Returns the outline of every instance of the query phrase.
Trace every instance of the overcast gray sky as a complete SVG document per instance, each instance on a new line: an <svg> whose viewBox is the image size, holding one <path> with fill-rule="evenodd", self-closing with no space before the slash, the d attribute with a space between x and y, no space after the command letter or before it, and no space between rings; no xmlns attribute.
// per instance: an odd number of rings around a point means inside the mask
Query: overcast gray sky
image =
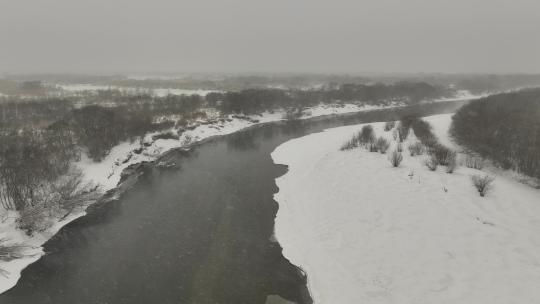
<svg viewBox="0 0 540 304"><path fill-rule="evenodd" d="M540 73L540 0L265 0L147 0L0 0L0 72L98 72L102 73L167 71L172 72L386 72L493 72L498 73L521 72Z"/></svg>

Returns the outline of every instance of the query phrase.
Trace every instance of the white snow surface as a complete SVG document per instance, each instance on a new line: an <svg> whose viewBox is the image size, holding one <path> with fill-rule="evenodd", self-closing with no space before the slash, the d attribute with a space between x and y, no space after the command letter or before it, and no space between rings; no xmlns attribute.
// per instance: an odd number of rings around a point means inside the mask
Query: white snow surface
<svg viewBox="0 0 540 304"><path fill-rule="evenodd" d="M399 168L391 168L386 155L368 152L362 149L339 151L341 145L363 126L357 125L330 129L286 142L277 148L271 155L275 163L288 165L288 172L276 180L279 190L274 196L279 205L275 226L275 234L289 260L307 271L309 288L316 303L349 304L354 303L445 304L512 303L527 304L540 303L540 191L524 185L505 175L496 175L493 190L481 198L471 184L470 175L487 173L461 166L452 174L447 174L441 166L434 173L423 166L423 156L410 157L405 147L403 162ZM456 147L447 136L452 115L438 115L427 118L441 142ZM373 123L376 134L392 140L391 132L383 132L383 123Z"/></svg>
<svg viewBox="0 0 540 304"><path fill-rule="evenodd" d="M490 94L491 93L474 94L467 90L458 90L455 95L456 96L446 98L442 98L434 100L435 102L450 101L457 101L462 100L477 99L489 96ZM427 101L430 102L432 101Z"/></svg>
<svg viewBox="0 0 540 304"><path fill-rule="evenodd" d="M106 157L99 162L95 162L83 154L81 160L74 165L82 170L84 182L96 185L104 192L115 188L120 180L122 171L130 165L136 164L145 161L153 161L170 149L183 147L190 143L196 142L209 137L229 134L259 123L264 123L282 120L285 114L284 110L270 113L264 113L260 115L255 115L242 119L229 116L229 120L215 124L204 124L200 123L194 129L185 131L178 140L172 139L160 139L153 141L152 136L162 132L147 134L142 142L150 143L139 155L133 151L142 147L139 141L129 142L124 142L114 147ZM13 243L18 243L34 247L27 252L33 256L8 262L0 261L0 293L12 288L20 278L20 272L30 264L38 260L43 254L41 246L56 233L62 227L77 218L85 215L84 211L75 213L61 222L57 222L48 230L30 237L17 229L15 221L18 216L16 212L6 212L0 209L0 238L7 238ZM301 119L305 119L318 116L349 113L383 108L383 106L373 106L360 103L356 104L334 105L322 105L311 108L305 111ZM384 108L399 106L399 104L392 104ZM163 132L176 132L175 128ZM162 122L168 117L159 117ZM2 275L1 269L8 272Z"/></svg>
<svg viewBox="0 0 540 304"><path fill-rule="evenodd" d="M122 91L128 93L147 93L151 94L155 96L162 97L169 95L195 95L205 96L212 92L221 92L216 90L212 90L196 89L197 90L188 89L157 88L156 89L146 88L123 87L108 85L79 84L78 84L59 84L55 86L65 91L74 93L88 91L113 90L117 90Z"/></svg>

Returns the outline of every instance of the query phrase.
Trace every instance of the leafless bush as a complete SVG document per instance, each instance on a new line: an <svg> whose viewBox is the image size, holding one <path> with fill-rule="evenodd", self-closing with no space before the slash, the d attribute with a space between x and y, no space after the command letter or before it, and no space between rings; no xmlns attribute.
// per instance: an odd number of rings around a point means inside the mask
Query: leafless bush
<svg viewBox="0 0 540 304"><path fill-rule="evenodd" d="M283 119L287 120L288 121L292 121L297 120L301 118L303 114L303 112L302 108L298 107L299 108L291 108L287 110L283 117Z"/></svg>
<svg viewBox="0 0 540 304"><path fill-rule="evenodd" d="M375 142L371 142L373 143L369 143L367 148L369 152L379 152L378 147Z"/></svg>
<svg viewBox="0 0 540 304"><path fill-rule="evenodd" d="M456 152L451 150L443 145L439 144L437 144L431 148L429 152L437 158L438 164L443 166L447 166L449 162L453 159L455 160L456 154Z"/></svg>
<svg viewBox="0 0 540 304"><path fill-rule="evenodd" d="M82 182L82 174L80 170L70 169L70 171L53 182L46 184L36 189L35 188L34 201L23 209L19 211L19 217L16 221L17 227L31 236L34 232L41 232L46 230L52 226L56 221L64 219L76 210L83 208L84 206L97 200L102 195L96 188Z"/></svg>
<svg viewBox="0 0 540 304"><path fill-rule="evenodd" d="M471 168L479 170L482 170L484 166L484 161L479 157L471 155L467 155L465 158L465 165L467 168Z"/></svg>
<svg viewBox="0 0 540 304"><path fill-rule="evenodd" d="M401 153L402 151L403 153L403 147L402 143L398 143L397 146L397 151Z"/></svg>
<svg viewBox="0 0 540 304"><path fill-rule="evenodd" d="M182 146L186 146L192 143L193 141L193 139L191 135L187 134L185 134L184 138L181 143Z"/></svg>
<svg viewBox="0 0 540 304"><path fill-rule="evenodd" d="M390 145L390 143L385 138L381 137L380 137L376 140L375 144L377 148L377 149L381 154L385 154L388 149Z"/></svg>
<svg viewBox="0 0 540 304"><path fill-rule="evenodd" d="M389 155L389 160L392 166L395 167L399 167L399 166L403 159L403 157L401 153L395 150Z"/></svg>
<svg viewBox="0 0 540 304"><path fill-rule="evenodd" d="M484 197L487 192L492 188L492 184L495 178L487 175L483 176L477 175L473 175L471 178L473 184L479 193L481 197Z"/></svg>
<svg viewBox="0 0 540 304"><path fill-rule="evenodd" d="M0 260L7 262L12 260L19 259L30 255L26 253L32 247L16 243L9 244L7 238L2 238L0 241Z"/></svg>
<svg viewBox="0 0 540 304"><path fill-rule="evenodd" d="M417 141L417 142L409 144L408 149L410 153L411 156L421 155L424 153L425 149L425 147L421 142Z"/></svg>
<svg viewBox="0 0 540 304"><path fill-rule="evenodd" d="M98 187L93 187L89 184L83 184L82 179L82 172L79 170L72 169L64 176L55 182L51 187L52 192L57 195L55 203L58 205L63 212L61 219L63 219L70 215L72 212L98 200L101 196L101 192L98 191Z"/></svg>
<svg viewBox="0 0 540 304"><path fill-rule="evenodd" d="M355 139L351 139L347 141L341 146L340 151L350 150L354 149L358 147L357 141Z"/></svg>
<svg viewBox="0 0 540 304"><path fill-rule="evenodd" d="M396 121L389 121L385 123L384 127L384 131L389 131L393 129L394 129L396 123L394 122Z"/></svg>
<svg viewBox="0 0 540 304"><path fill-rule="evenodd" d="M364 126L363 126L359 134L358 135L358 141L360 145L367 147L372 143L375 141L375 136L372 125L366 125Z"/></svg>
<svg viewBox="0 0 540 304"><path fill-rule="evenodd" d="M39 203L33 206L29 206L19 212L19 217L16 221L17 227L22 230L28 235L32 235L36 232L42 232L50 228L54 224L55 220L61 213L58 206Z"/></svg>
<svg viewBox="0 0 540 304"><path fill-rule="evenodd" d="M399 142L403 142L408 136L409 135L409 131L410 129L402 124L401 122L397 127L398 133Z"/></svg>
<svg viewBox="0 0 540 304"><path fill-rule="evenodd" d="M434 171L437 169L438 165L439 164L437 159L435 155L434 154L430 154L428 158L426 159L425 164L428 168L429 170Z"/></svg>
<svg viewBox="0 0 540 304"><path fill-rule="evenodd" d="M454 172L457 167L457 153L455 152L453 152L449 154L447 159L446 172L451 174L452 173Z"/></svg>
<svg viewBox="0 0 540 304"><path fill-rule="evenodd" d="M427 135L420 139L423 145L429 149L432 149L438 145L439 145L439 143L437 138L435 135L431 134L432 135Z"/></svg>
<svg viewBox="0 0 540 304"><path fill-rule="evenodd" d="M172 133L174 132L169 131L169 132L160 133L152 136L152 140L165 139L171 139L178 140L179 138L178 134Z"/></svg>

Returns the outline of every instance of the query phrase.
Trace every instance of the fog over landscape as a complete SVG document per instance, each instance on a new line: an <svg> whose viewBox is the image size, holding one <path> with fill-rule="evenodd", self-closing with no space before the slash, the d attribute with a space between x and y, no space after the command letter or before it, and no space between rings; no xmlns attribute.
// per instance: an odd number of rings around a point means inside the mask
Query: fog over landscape
<svg viewBox="0 0 540 304"><path fill-rule="evenodd" d="M0 73L120 73L261 72L295 72L346 73L388 72L397 73L434 72L457 73L540 73L540 2L533 0L376 0L339 0L335 1L313 0L288 0L264 1L236 0L214 1L202 0L159 0L155 1L111 0L83 1L79 0L24 1L0 0Z"/></svg>
<svg viewBox="0 0 540 304"><path fill-rule="evenodd" d="M389 304L539 304L540 273L540 0L102 0L0 0L0 304L354 304L358 303Z"/></svg>

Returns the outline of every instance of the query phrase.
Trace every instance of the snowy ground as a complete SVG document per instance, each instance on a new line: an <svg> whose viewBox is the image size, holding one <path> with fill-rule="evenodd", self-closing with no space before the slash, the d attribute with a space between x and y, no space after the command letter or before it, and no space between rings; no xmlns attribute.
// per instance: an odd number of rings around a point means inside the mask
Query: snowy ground
<svg viewBox="0 0 540 304"><path fill-rule="evenodd" d="M434 100L435 102L450 101L468 100L471 99L477 99L489 96L491 94L489 93L485 93L476 95L467 90L458 90L455 95L456 96Z"/></svg>
<svg viewBox="0 0 540 304"><path fill-rule="evenodd" d="M159 88L155 89L143 88L139 88L123 87L102 85L82 84L59 84L55 87L62 89L64 91L73 93L89 91L110 90L119 90L128 93L149 93L156 96L161 97L169 95L195 95L205 96L209 93L214 92L218 92L220 91L197 89L199 90L177 89Z"/></svg>
<svg viewBox="0 0 540 304"><path fill-rule="evenodd" d="M482 199L471 184L469 176L483 172L460 166L454 174L446 174L443 166L433 173L424 166L422 157L411 157L404 151L404 160L399 168L392 168L385 155L358 149L343 152L338 150L361 126L348 126L328 130L286 142L271 153L275 163L289 165L289 172L276 180L280 191L274 196L279 204L275 232L287 258L307 272L309 287L316 303L350 304L355 303L389 303L412 304L453 303L528 304L539 303L540 291L540 191L524 185L505 175L497 175L492 192ZM428 118L441 142L451 146L447 133L451 120L451 115L439 115ZM391 132L383 132L381 122L374 125L377 134L392 139Z"/></svg>
<svg viewBox="0 0 540 304"><path fill-rule="evenodd" d="M171 149L182 147L209 137L229 134L256 124L282 120L285 114L284 110L271 113L265 113L248 117L229 116L228 119L222 119L212 124L205 124L201 121L191 127L194 129L183 132L179 139L164 139L152 140L152 136L159 133L153 133L146 135L143 141L146 145L141 145L140 141L124 142L114 147L105 159L100 162L95 162L84 156L74 165L82 169L84 181L88 183L98 185L103 192L115 188L120 180L122 171L129 166L144 161L151 161L156 159L165 152ZM84 211L74 214L63 221L57 223L50 229L42 233L39 233L32 237L27 236L16 228L15 221L18 215L14 212L6 212L0 209L0 238L6 238L15 243L21 243L35 248L27 252L33 255L26 258L14 260L9 262L0 261L0 294L15 285L20 276L20 272L30 264L38 260L44 254L40 246L54 235L60 228L75 219L85 215ZM332 105L322 105L306 110L301 118L305 119L318 116L373 110L383 108L382 106L373 106L360 104ZM394 104L385 107L392 107L399 106L399 104ZM178 132L172 129L163 132ZM3 274L2 269L7 272Z"/></svg>

